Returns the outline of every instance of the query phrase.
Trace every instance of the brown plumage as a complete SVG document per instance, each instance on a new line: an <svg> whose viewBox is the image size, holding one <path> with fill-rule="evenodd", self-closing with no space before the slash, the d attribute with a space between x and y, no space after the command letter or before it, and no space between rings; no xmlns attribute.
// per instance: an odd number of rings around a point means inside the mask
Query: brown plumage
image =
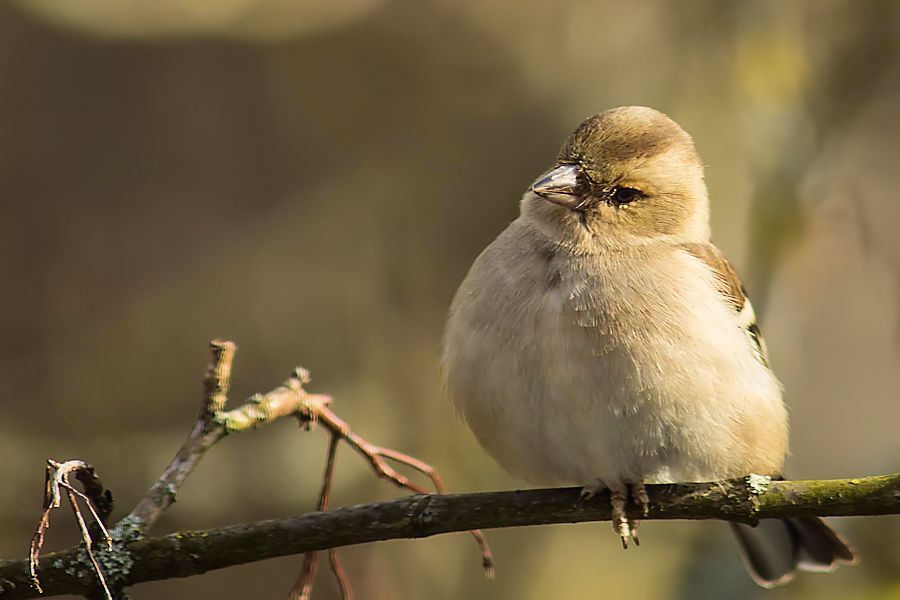
<svg viewBox="0 0 900 600"><path fill-rule="evenodd" d="M621 107L587 118L564 143L554 166L536 180L522 198L520 215L476 260L454 298L447 325L443 363L448 393L482 445L507 469L537 483L576 483L590 491L609 488L614 528L626 546L635 530L624 509L629 494L639 503L646 502L644 482L702 481L781 473L787 449L788 425L780 384L771 371L750 302L734 269L710 241L707 194L702 165L690 136L663 113L644 107ZM763 586L788 582L796 569L829 570L840 562L853 562L854 551L820 519L768 520L755 529L740 525L733 527L751 574Z"/></svg>

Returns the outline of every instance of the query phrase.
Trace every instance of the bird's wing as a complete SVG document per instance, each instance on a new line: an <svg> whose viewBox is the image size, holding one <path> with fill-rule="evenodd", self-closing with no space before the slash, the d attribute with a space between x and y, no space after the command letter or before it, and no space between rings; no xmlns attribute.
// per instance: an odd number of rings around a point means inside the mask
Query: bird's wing
<svg viewBox="0 0 900 600"><path fill-rule="evenodd" d="M710 268L714 275L724 299L735 311L737 325L744 330L753 342L759 359L768 367L768 356L766 346L756 320L756 316L745 289L737 273L717 247L710 243L691 243L682 245L683 250L700 260Z"/></svg>

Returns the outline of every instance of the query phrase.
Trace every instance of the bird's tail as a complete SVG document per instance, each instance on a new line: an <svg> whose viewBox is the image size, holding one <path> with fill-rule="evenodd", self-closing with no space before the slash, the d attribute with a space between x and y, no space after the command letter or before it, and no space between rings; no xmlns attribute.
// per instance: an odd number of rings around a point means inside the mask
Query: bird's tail
<svg viewBox="0 0 900 600"><path fill-rule="evenodd" d="M821 519L814 517L800 517L796 518L763 520L755 527L742 524L731 523L747 568L752 578L761 586L769 588L785 584L792 580L797 570L826 572L833 571L841 563L854 564L858 559L856 553L849 543Z"/></svg>

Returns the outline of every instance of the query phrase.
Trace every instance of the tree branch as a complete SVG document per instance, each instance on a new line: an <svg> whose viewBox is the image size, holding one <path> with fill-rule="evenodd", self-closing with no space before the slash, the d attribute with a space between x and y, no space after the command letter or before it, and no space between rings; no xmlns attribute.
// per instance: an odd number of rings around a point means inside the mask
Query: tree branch
<svg viewBox="0 0 900 600"><path fill-rule="evenodd" d="M494 528L610 520L609 494L602 492L587 502L578 502L580 487L451 495L421 495L280 519L254 522L201 531L186 532L126 542L121 551L128 554L131 566L119 576L126 585L175 577L196 575L207 571L287 555L384 540L422 537L481 528ZM650 502L650 515L641 519L713 519L754 524L760 519L807 516L856 516L900 513L900 474L849 479L805 481L772 481L759 476L724 482L647 486ZM84 571L83 549L75 548L45 556L38 574L47 594L79 593L93 584L93 575ZM37 593L29 586L28 563L24 560L0 562L0 596L5 600L37 597Z"/></svg>
<svg viewBox="0 0 900 600"><path fill-rule="evenodd" d="M86 594L94 597L99 587L107 599L124 597L121 592L129 583L127 576L134 564L129 544L144 538L163 512L175 501L176 494L209 449L228 435L261 427L284 417L294 416L305 430L311 430L318 422L331 432L332 440L329 453L329 467L324 476L319 511L326 509L331 482L334 454L338 442L344 441L368 462L377 475L413 492L426 494L431 490L414 483L393 468L388 461L406 466L427 476L439 495L446 491L440 476L430 464L400 452L372 444L356 433L329 408L330 396L307 393L303 386L309 382L309 373L298 366L284 383L267 393L253 395L237 408L225 410L236 346L232 341L214 340L210 344L211 358L203 382L204 395L199 415L188 437L160 477L130 513L107 532L103 524L112 509L112 496L103 487L93 468L82 461L50 462L43 513L33 538L29 553L31 586L38 595L42 589L38 565L51 509L59 506L59 487L65 487L87 549L86 557L78 556L64 566L67 574L77 579ZM106 549L95 547L75 497L83 499L107 545ZM479 547L486 576L493 575L493 559L485 538L479 530L469 531ZM344 598L353 596L337 555L331 550L328 558ZM310 594L315 567L314 555L311 555L298 584L305 598ZM6 598L11 589L24 593L18 583L0 577L0 598ZM70 472L79 473L85 494L71 487L68 477ZM87 564L98 579L94 583L84 568ZM56 560L55 566L64 565Z"/></svg>

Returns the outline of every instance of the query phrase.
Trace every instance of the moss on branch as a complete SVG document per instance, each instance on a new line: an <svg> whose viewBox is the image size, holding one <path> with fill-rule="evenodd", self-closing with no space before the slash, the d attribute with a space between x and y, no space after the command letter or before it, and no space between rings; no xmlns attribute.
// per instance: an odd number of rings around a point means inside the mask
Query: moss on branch
<svg viewBox="0 0 900 600"><path fill-rule="evenodd" d="M416 538L475 529L608 520L610 516L609 496L602 492L589 501L579 502L579 488L564 488L449 495L422 495L290 517L127 541L119 551L129 556L129 570L119 575L123 585L199 574L215 569L314 550L402 538ZM796 516L856 516L900 513L900 474L847 479L804 481L770 481L763 477L723 482L646 486L651 500L649 517L641 519L713 519L754 524L760 519ZM83 547L45 555L38 574L47 595L85 592L93 586L93 575L83 568ZM27 560L0 561L0 598L7 600L38 597L29 582Z"/></svg>

